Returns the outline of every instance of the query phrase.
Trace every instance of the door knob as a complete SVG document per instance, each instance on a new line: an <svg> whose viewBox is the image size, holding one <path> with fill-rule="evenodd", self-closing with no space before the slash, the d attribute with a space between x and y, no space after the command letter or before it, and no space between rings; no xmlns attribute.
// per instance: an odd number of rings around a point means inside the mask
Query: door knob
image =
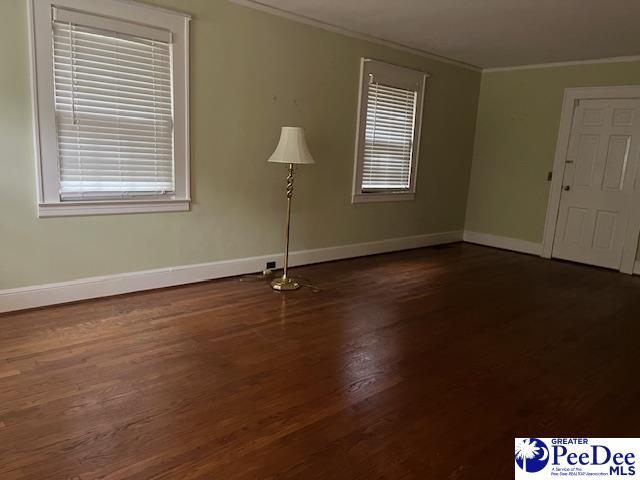
<svg viewBox="0 0 640 480"><path fill-rule="evenodd" d="M570 187L571 186L567 185L562 188L566 191L570 191Z"/></svg>

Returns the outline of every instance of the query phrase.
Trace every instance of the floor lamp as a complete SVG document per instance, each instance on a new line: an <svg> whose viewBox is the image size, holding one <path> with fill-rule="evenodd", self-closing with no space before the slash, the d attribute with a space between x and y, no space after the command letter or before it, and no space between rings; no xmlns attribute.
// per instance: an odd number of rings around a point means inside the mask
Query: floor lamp
<svg viewBox="0 0 640 480"><path fill-rule="evenodd" d="M271 282L272 289L280 291L295 290L299 288L300 284L296 281L288 276L289 237L290 227L290 218L294 176L294 165L299 164L313 164L314 162L305 140L304 129L299 127L282 127L280 139L278 145L268 161L272 162L288 164L288 171L286 189L287 204L286 219L285 242L284 269L282 277L277 278Z"/></svg>

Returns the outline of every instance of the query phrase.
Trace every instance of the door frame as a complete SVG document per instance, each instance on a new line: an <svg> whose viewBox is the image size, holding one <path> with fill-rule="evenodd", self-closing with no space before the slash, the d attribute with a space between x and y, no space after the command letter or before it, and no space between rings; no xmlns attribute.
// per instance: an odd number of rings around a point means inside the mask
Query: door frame
<svg viewBox="0 0 640 480"><path fill-rule="evenodd" d="M552 178L547 209L541 256L550 259L552 255L562 191L562 182L566 165L565 160L568 149L571 130L575 110L580 100L589 99L640 99L640 86L606 86L604 87L573 87L565 89L564 94L553 167ZM640 192L636 189L633 196L635 200L630 206L629 221L625 237L620 272L630 274L634 273L640 233ZM640 175L640 167L636 172L636 176Z"/></svg>

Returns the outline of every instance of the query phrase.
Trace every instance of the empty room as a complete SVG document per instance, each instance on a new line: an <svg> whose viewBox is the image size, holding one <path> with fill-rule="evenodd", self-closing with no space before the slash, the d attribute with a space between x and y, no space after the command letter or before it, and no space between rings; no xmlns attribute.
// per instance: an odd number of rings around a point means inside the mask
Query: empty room
<svg viewBox="0 0 640 480"><path fill-rule="evenodd" d="M1 0L0 7L0 480L296 479L358 480L636 478L640 455L640 393L634 365L640 365L640 1L403 0Z"/></svg>

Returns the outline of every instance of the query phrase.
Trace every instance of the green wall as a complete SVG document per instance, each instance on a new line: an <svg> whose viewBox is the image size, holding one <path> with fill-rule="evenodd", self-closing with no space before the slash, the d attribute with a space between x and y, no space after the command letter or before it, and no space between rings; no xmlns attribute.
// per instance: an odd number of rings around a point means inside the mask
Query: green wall
<svg viewBox="0 0 640 480"><path fill-rule="evenodd" d="M91 276L253 256L282 251L285 168L265 162L276 144L281 124L306 126L309 144L318 164L299 169L294 200L292 246L294 250L332 246L420 234L463 229L480 77L480 73L312 27L219 0L157 0L152 2L193 14L191 29L191 146L193 206L191 212L38 219L36 212L35 167L32 130L26 0L1 0L0 7L0 141L2 168L0 179L0 289L55 282ZM354 205L350 204L356 119L359 60L362 55L430 72L423 124L417 199L413 201Z"/></svg>
<svg viewBox="0 0 640 480"><path fill-rule="evenodd" d="M550 182L547 181L547 173L552 170L564 89L570 87L624 85L640 85L640 62L625 62L488 72L483 72L476 128L476 134L466 220L466 230L538 242L542 241Z"/></svg>

